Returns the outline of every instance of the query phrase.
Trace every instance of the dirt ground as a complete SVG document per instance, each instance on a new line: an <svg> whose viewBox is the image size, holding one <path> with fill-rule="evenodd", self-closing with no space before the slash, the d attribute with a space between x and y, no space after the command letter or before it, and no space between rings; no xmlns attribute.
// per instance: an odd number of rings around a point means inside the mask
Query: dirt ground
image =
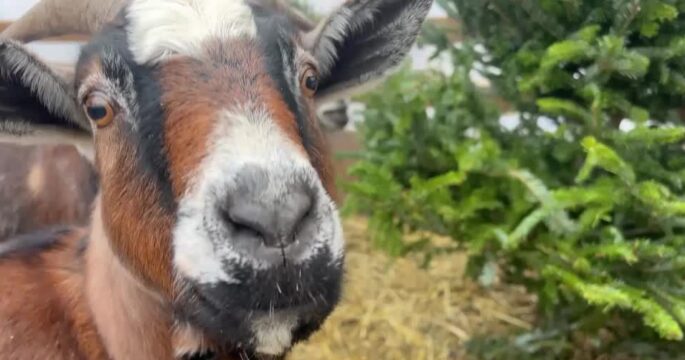
<svg viewBox="0 0 685 360"><path fill-rule="evenodd" d="M532 299L517 288L498 286L486 291L464 277L466 257L463 253L436 259L428 269L422 269L417 259L393 259L372 248L365 232L366 225L363 219L355 218L345 220L347 244L347 269L345 293L342 303L327 322L323 330L312 339L296 348L290 360L424 360L465 359L463 344L476 334L499 332L518 328L529 329L532 319Z"/></svg>

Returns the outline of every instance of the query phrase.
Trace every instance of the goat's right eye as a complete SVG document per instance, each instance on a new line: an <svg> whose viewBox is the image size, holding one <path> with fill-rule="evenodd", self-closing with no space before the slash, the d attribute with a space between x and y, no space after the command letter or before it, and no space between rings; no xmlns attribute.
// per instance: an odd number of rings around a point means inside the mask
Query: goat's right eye
<svg viewBox="0 0 685 360"><path fill-rule="evenodd" d="M88 118L96 124L100 128L105 127L111 123L114 118L114 110L108 98L102 93L95 92L87 96L84 106L84 110Z"/></svg>

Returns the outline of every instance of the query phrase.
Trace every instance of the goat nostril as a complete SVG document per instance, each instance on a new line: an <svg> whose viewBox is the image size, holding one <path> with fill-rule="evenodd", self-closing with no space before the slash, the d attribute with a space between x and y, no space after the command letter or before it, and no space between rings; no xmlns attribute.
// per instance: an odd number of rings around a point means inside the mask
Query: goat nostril
<svg viewBox="0 0 685 360"><path fill-rule="evenodd" d="M274 242L269 234L258 222L252 221L246 218L239 217L232 215L230 211L222 208L220 211L220 215L224 223L228 225L230 229L234 234L254 239L263 243L268 246L273 242Z"/></svg>
<svg viewBox="0 0 685 360"><path fill-rule="evenodd" d="M269 257L278 249L291 254L306 248L314 231L310 219L316 218L316 206L317 200L315 192L307 183L290 184L287 192L272 194L260 189L253 189L249 187L232 192L226 200L218 205L218 215L227 236L225 240L253 255L257 257ZM241 177L238 180L251 184L250 179Z"/></svg>
<svg viewBox="0 0 685 360"><path fill-rule="evenodd" d="M290 232L287 242L289 244L296 242L298 235L302 233L307 224L309 219L312 218L313 210L313 204L310 202L306 209L296 222L293 228Z"/></svg>
<svg viewBox="0 0 685 360"><path fill-rule="evenodd" d="M257 238L266 239L262 232L259 231L255 226L246 224L244 223L238 222L234 220L231 223L233 227L235 232Z"/></svg>

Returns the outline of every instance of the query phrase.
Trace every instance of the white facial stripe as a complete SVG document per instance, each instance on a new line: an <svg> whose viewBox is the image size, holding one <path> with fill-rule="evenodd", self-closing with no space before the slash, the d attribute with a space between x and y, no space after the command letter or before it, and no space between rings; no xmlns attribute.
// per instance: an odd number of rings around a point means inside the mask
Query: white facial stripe
<svg viewBox="0 0 685 360"><path fill-rule="evenodd" d="M330 206L332 210L332 215L337 221L333 222L331 238L329 245L329 249L331 252L334 261L341 261L343 258L345 250L344 233L339 213L333 200L329 198Z"/></svg>
<svg viewBox="0 0 685 360"><path fill-rule="evenodd" d="M179 210L178 219L178 224L174 231L174 264L177 272L185 277L196 280L201 283L208 284L213 284L221 282L232 283L238 282L228 275L223 269L221 258L217 257L215 250L211 242L206 238L206 234L203 228L203 218L202 214L197 215L196 208L199 204L193 202L192 206L186 203L181 208L192 207L192 211Z"/></svg>
<svg viewBox="0 0 685 360"><path fill-rule="evenodd" d="M256 26L251 9L243 0L133 0L128 8L127 15L129 22L128 28L130 49L138 63L154 63L162 60L170 55L177 54L189 56L198 56L202 51L201 47L204 41L211 38L222 39L241 37L256 37Z"/></svg>
<svg viewBox="0 0 685 360"><path fill-rule="evenodd" d="M209 154L193 177L194 181L180 202L177 226L174 232L174 263L179 275L206 284L235 281L226 268L226 264L245 266L258 270L267 269L270 265L255 258L246 256L236 249L229 238L217 238L216 234L222 232L224 226L217 214L216 206L226 199L229 191L236 191L236 177L245 166L257 166L265 171L271 180L261 194L266 198L276 198L280 195L288 193L291 180L305 178L311 181L317 193L316 212L316 235L299 261L304 261L326 249L334 255L336 261L342 257L343 249L342 230L335 205L328 195L307 157L285 136L265 110L238 112L225 112L222 119L218 120Z"/></svg>

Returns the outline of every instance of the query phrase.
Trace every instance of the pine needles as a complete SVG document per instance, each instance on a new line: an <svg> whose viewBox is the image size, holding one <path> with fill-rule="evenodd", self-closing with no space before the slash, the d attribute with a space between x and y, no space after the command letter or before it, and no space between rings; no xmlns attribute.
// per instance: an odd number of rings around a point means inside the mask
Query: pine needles
<svg viewBox="0 0 685 360"><path fill-rule="evenodd" d="M398 256L416 250L428 259L464 248L469 252L469 274L486 286L498 267L508 282L523 285L539 299L540 321L536 330L506 345L521 350L523 358L572 358L579 339L600 354L620 353L639 358L675 358L685 350L685 130L683 126L685 98L685 0L481 0L440 0L450 13L461 20L470 38L463 46L442 48L454 57L455 73L450 75L402 72L378 94L369 96L364 136L368 152L353 172L361 181L350 186L352 196L349 209L369 214L377 245ZM472 85L469 74L478 70L493 83L497 95L515 106L520 115L515 126L506 129L500 124L493 100ZM424 229L453 238L455 246L439 248L427 244L406 242L404 232ZM485 358L509 359L513 352L488 352L487 345L481 353ZM429 43L448 44L436 31L428 31Z"/></svg>

